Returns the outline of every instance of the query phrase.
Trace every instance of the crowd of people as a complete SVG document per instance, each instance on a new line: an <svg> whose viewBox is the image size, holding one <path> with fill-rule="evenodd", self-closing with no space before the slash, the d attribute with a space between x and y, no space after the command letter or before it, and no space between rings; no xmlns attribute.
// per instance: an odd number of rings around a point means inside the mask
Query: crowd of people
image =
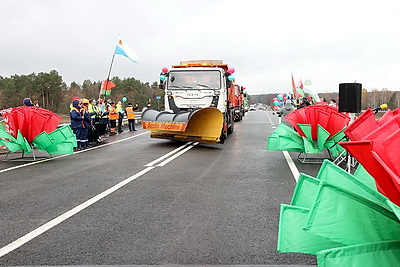
<svg viewBox="0 0 400 267"><path fill-rule="evenodd" d="M104 138L110 136L122 133L123 120L126 115L128 122L128 127L130 131L136 131L135 126L135 112L138 108L137 104L128 103L127 107L124 108L121 101L115 102L110 99L106 101L102 99L96 100L94 99L90 100L83 98L74 97L70 106L70 110L71 128L76 136L77 142L77 150L85 149L92 146L93 144L102 142Z"/></svg>

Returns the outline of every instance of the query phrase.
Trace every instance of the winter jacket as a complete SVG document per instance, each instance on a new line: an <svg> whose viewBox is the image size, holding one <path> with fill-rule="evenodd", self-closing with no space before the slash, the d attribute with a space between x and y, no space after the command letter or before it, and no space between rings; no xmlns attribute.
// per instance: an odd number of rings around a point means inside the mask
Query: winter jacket
<svg viewBox="0 0 400 267"><path fill-rule="evenodd" d="M72 107L70 113L71 125L71 129L78 129L83 128L84 125L83 124L84 117L82 115L80 111L80 107L78 106L79 100L74 100L72 103Z"/></svg>
<svg viewBox="0 0 400 267"><path fill-rule="evenodd" d="M292 126L284 117L293 111L294 111L294 108L291 103L286 103L277 113L281 116L282 120L282 123L286 124L287 126L292 127Z"/></svg>

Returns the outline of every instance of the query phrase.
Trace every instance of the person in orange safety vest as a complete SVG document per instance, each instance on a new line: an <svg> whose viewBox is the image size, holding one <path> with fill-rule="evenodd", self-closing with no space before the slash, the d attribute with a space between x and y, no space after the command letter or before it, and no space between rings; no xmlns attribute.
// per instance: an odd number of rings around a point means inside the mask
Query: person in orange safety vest
<svg viewBox="0 0 400 267"><path fill-rule="evenodd" d="M128 124L130 132L131 131L136 131L135 126L135 112L134 114L135 107L131 104L133 103L128 103L128 104L125 110L126 115L128 119ZM137 107L136 108L137 110Z"/></svg>
<svg viewBox="0 0 400 267"><path fill-rule="evenodd" d="M108 107L109 115L110 133L110 135L115 135L116 133L116 122L118 119L119 115L117 111L116 112L115 102L111 102L110 105L109 109Z"/></svg>

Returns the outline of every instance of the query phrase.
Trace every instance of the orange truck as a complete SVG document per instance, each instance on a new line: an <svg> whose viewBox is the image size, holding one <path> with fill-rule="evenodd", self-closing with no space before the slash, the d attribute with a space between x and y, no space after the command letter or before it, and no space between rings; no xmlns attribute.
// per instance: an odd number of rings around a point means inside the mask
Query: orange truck
<svg viewBox="0 0 400 267"><path fill-rule="evenodd" d="M150 136L153 138L160 138L183 141L193 141L203 143L224 143L229 134L233 133L234 129L235 104L236 98L235 92L236 88L233 75L234 69L229 67L220 60L197 60L193 61L183 61L178 65L173 65L171 69L163 68L160 77L160 88L165 90L165 111L160 111L150 108L144 110L142 114L142 128L150 130Z"/></svg>
<svg viewBox="0 0 400 267"><path fill-rule="evenodd" d="M241 121L245 115L245 108L244 103L245 99L244 92L244 87L238 85L234 85L234 95L233 93L234 99L233 101L234 105L234 120L237 121Z"/></svg>

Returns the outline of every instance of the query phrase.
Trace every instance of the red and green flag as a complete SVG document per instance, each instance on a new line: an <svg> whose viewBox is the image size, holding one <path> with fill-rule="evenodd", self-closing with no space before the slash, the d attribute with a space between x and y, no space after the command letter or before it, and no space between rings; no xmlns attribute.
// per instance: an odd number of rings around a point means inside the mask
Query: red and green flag
<svg viewBox="0 0 400 267"><path fill-rule="evenodd" d="M111 89L116 86L116 84L108 80L104 81L103 81L101 86L101 90L100 94L103 95L110 95L111 93Z"/></svg>

